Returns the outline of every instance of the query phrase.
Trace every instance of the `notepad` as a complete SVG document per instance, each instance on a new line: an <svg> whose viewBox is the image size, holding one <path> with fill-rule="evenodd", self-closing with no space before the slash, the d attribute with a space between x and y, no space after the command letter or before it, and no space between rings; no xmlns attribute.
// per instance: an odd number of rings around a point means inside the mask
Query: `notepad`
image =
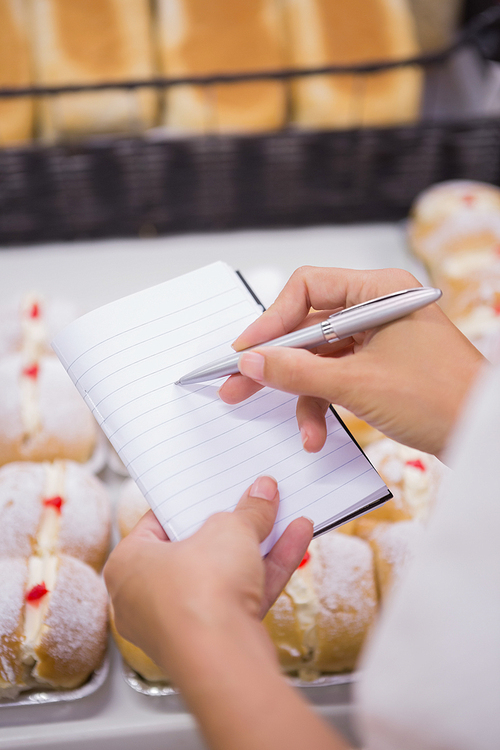
<svg viewBox="0 0 500 750"><path fill-rule="evenodd" d="M103 306L76 320L59 333L51 344L73 381L171 540L181 540L192 534L216 511L232 511L243 493L259 475L273 475L279 483L280 505L273 531L261 547L265 555L293 519L304 515L313 520L316 535L368 510L391 497L391 493L333 410L327 414L328 437L321 452L309 455L303 449L295 416L296 396L265 388L243 402L233 406L223 403L216 394L222 380L185 386L175 384L183 374L233 352L229 344L262 313L262 307L242 277L225 263L218 262Z"/></svg>

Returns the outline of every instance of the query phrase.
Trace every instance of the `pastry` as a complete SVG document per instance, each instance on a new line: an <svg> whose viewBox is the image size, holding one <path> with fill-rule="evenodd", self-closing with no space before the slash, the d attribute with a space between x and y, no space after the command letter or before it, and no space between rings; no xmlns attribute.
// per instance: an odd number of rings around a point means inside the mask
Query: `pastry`
<svg viewBox="0 0 500 750"><path fill-rule="evenodd" d="M395 521L412 519L425 520L428 516L436 497L444 471L443 464L434 456L400 444L388 438L384 438L370 444L365 450L367 456L393 494L393 498L358 520L358 526L374 521Z"/></svg>
<svg viewBox="0 0 500 750"><path fill-rule="evenodd" d="M81 685L101 663L105 653L107 634L107 594L103 581L94 570L81 561L63 555L57 556L22 558L4 558L0 560L0 573L3 582L0 595L0 674L2 682L2 695L12 697L22 689L40 685L55 688L75 688Z"/></svg>
<svg viewBox="0 0 500 750"><path fill-rule="evenodd" d="M410 520L391 523L379 523L373 530L368 540L373 550L377 583L380 598L384 600L401 578L414 553L415 547L423 530L423 525L419 521Z"/></svg>
<svg viewBox="0 0 500 750"><path fill-rule="evenodd" d="M333 2L329 0L284 0L284 6L288 35L289 56L292 67L307 68L333 65L346 66L402 59L415 56L419 53L413 18L406 0L351 0L347 2ZM292 82L292 122L303 128L344 128L414 122L419 116L422 90L422 71L417 68L406 67L398 69L361 75L343 74L301 78Z"/></svg>
<svg viewBox="0 0 500 750"><path fill-rule="evenodd" d="M467 180L453 180L436 184L421 193L414 202L410 212L408 230L409 242L414 253L427 264L431 271L439 266L443 258L472 252L482 257L490 252L490 246L498 248L500 241L500 188L484 183ZM460 275L468 272L464 267Z"/></svg>
<svg viewBox="0 0 500 750"><path fill-rule="evenodd" d="M278 5L274 0L211 0L158 0L157 11L159 60L162 73L170 77L203 76L219 73L234 73L281 69L284 65L283 34ZM279 129L285 124L286 104L284 83L277 81L254 81L248 82L204 87L188 86L172 86L166 93L164 124L173 130L191 132L249 132Z"/></svg>
<svg viewBox="0 0 500 750"><path fill-rule="evenodd" d="M23 361L22 355L11 355L0 360L0 464L22 460L40 461L65 458L83 462L89 459L95 446L97 432L95 420L57 358L52 356L43 356L33 363Z"/></svg>
<svg viewBox="0 0 500 750"><path fill-rule="evenodd" d="M117 523L120 535L123 539L133 529L143 515L148 511L150 507L137 485L135 481L130 478L124 481L120 489L116 510Z"/></svg>
<svg viewBox="0 0 500 750"><path fill-rule="evenodd" d="M106 489L102 482L78 463L71 461L56 461L52 463L14 462L0 468L0 555L5 556L25 556L63 553L82 560L98 571L102 569L109 549L111 525L110 500Z"/></svg>
<svg viewBox="0 0 500 750"><path fill-rule="evenodd" d="M475 273L471 273L464 279L460 289L455 286L448 294L443 303L443 309L450 318L471 341L481 338L500 329L500 257L496 263L492 263L489 267Z"/></svg>
<svg viewBox="0 0 500 750"><path fill-rule="evenodd" d="M0 356L24 350L29 358L35 359L42 354L54 354L49 343L57 332L77 317L77 311L74 305L70 301L55 299L47 300L41 294L34 292L29 292L0 306Z"/></svg>
<svg viewBox="0 0 500 750"><path fill-rule="evenodd" d="M24 0L0 0L0 88L9 87L19 88L32 86L30 53L27 32L26 6ZM21 144L31 139L33 132L33 99L24 98L0 99L0 146L11 146Z"/></svg>
<svg viewBox="0 0 500 750"><path fill-rule="evenodd" d="M151 682L168 682L169 679L162 669L139 648L121 636L117 631L112 612L110 612L110 628L115 642L125 662L141 676L145 680Z"/></svg>
<svg viewBox="0 0 500 750"><path fill-rule="evenodd" d="M354 669L363 642L375 618L377 607L377 599L372 550L364 540L335 532L329 532L313 541L302 563L295 572L279 598L265 617L264 622L276 647L281 666L285 672L297 673L304 679L312 679L322 672L342 672Z"/></svg>
<svg viewBox="0 0 500 750"><path fill-rule="evenodd" d="M35 78L40 85L88 84L121 80L143 80L151 78L154 71L150 8L148 0L37 0L31 3ZM110 132L139 132L152 125L156 114L157 96L155 91L144 88L130 91L109 90L98 92L75 93L42 98L38 105L42 137L50 141L63 136Z"/></svg>

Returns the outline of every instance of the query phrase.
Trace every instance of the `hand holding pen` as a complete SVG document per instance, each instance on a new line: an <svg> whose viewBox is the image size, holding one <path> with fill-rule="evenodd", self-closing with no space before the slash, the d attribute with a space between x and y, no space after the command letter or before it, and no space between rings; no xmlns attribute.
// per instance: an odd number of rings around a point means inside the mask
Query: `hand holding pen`
<svg viewBox="0 0 500 750"><path fill-rule="evenodd" d="M257 348L241 355L238 364L241 375L232 375L219 390L220 398L227 403L239 403L265 385L298 395L297 418L305 449L312 452L320 450L326 438L325 413L330 403L341 405L388 436L422 450L437 454L442 450L462 402L484 358L448 319L436 304L429 305L388 325L355 334L351 337L310 350L259 345L294 331L317 323L333 312L419 285L413 275L401 270L360 271L306 267L295 272L271 307L233 343L237 352L251 347ZM457 351L462 354L457 362Z"/></svg>

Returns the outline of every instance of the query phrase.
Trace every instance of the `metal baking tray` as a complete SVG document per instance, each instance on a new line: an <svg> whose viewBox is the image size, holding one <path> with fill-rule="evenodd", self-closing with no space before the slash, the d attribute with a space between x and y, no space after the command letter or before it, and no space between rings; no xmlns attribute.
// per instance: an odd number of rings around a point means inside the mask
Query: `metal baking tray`
<svg viewBox="0 0 500 750"><path fill-rule="evenodd" d="M179 693L173 686L165 682L148 682L143 678L122 659L122 673L126 683L133 689L141 694L155 697L176 694ZM350 673L332 674L325 674L313 680L302 680L298 677L286 676L289 683L295 687L301 688L322 687L336 685L349 684L356 681L359 677L359 672L348 672Z"/></svg>
<svg viewBox="0 0 500 750"><path fill-rule="evenodd" d="M62 702L75 701L90 695L98 690L104 683L109 673L110 665L110 659L107 655L99 668L95 670L85 684L78 688L65 690L59 690L42 687L34 688L23 692L17 697L12 699L4 698L0 699L0 709L5 707L10 708L16 706L41 705L41 704Z"/></svg>

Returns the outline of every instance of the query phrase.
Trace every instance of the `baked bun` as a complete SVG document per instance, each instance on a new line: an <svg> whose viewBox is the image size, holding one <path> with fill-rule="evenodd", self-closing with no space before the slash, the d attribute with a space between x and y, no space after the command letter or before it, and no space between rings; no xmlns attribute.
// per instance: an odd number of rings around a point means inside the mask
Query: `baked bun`
<svg viewBox="0 0 500 750"><path fill-rule="evenodd" d="M414 553L415 547L423 530L422 524L417 521L401 521L394 523L380 523L375 526L368 540L373 550L377 583L380 598L384 600L392 589L398 583Z"/></svg>
<svg viewBox="0 0 500 750"><path fill-rule="evenodd" d="M124 481L120 489L116 510L116 516L119 533L122 538L127 536L150 507L140 490L135 481L130 478Z"/></svg>
<svg viewBox="0 0 500 750"><path fill-rule="evenodd" d="M265 617L264 622L276 647L280 663L284 671L298 674L304 679L312 679L322 672L342 672L354 669L362 644L375 618L377 607L377 599L372 550L364 540L335 532L330 532L314 540L301 565L296 571L275 604Z"/></svg>
<svg viewBox="0 0 500 750"><path fill-rule="evenodd" d="M424 520L428 517L438 491L444 470L443 464L434 456L400 444L386 437L370 444L365 453L393 494L393 498L358 520L360 524L371 520L391 522L412 519Z"/></svg>
<svg viewBox="0 0 500 750"><path fill-rule="evenodd" d="M442 306L445 312L460 330L472 341L482 338L500 330L500 256L496 261L482 271L468 274L468 276L463 278L460 288L450 289L447 296L443 295L443 302Z"/></svg>
<svg viewBox="0 0 500 750"><path fill-rule="evenodd" d="M2 577L2 584L0 588L0 697L15 698L21 690L30 686L29 670L23 662L22 645L25 598L28 576L27 560L19 558L0 558L0 573Z"/></svg>
<svg viewBox="0 0 500 750"><path fill-rule="evenodd" d="M30 56L27 31L26 4L21 0L0 0L0 87L26 87L32 84ZM33 100L29 97L0 99L0 146L21 144L31 139L33 132Z"/></svg>
<svg viewBox="0 0 500 750"><path fill-rule="evenodd" d="M69 301L55 299L47 300L40 293L30 292L10 301L0 305L0 356L23 350L31 359L35 359L42 354L53 354L50 342L55 334L77 317L78 312L74 304Z"/></svg>
<svg viewBox="0 0 500 750"><path fill-rule="evenodd" d="M279 69L284 67L283 33L279 8L274 0L178 0L157 0L158 47L160 68L163 74L172 77L182 77ZM255 132L281 128L285 124L286 108L285 86L282 82L270 80L208 86L177 86L167 89L164 124L172 130L203 133L210 132Z"/></svg>
<svg viewBox="0 0 500 750"><path fill-rule="evenodd" d="M106 489L102 482L77 463L70 461L57 461L53 463L19 462L8 464L0 468L0 548L3 556L26 556L64 553L82 560L98 571L102 569L109 549L111 526L110 500Z"/></svg>
<svg viewBox="0 0 500 750"><path fill-rule="evenodd" d="M146 0L55 0L37 0L30 4L33 30L33 49L35 78L39 84L51 86L145 79L151 78L154 72L151 30L150 3ZM37 104L42 138L50 141L63 136L110 132L139 132L152 125L156 115L157 93L145 88L131 91L110 90L59 95L54 97L43 97Z"/></svg>
<svg viewBox="0 0 500 750"><path fill-rule="evenodd" d="M125 662L145 680L151 682L168 682L169 679L162 669L139 648L121 636L117 631L112 612L110 610L110 628L115 642Z"/></svg>
<svg viewBox="0 0 500 750"><path fill-rule="evenodd" d="M287 0L283 3L289 34L290 62L293 67L311 68L333 65L346 66L401 59L417 55L419 51L413 19L406 0L350 0L346 2L333 2L329 0ZM297 126L311 128L344 128L414 122L419 116L423 79L422 72L416 68L407 67L364 75L348 75L309 76L292 81L292 120Z"/></svg>
<svg viewBox="0 0 500 750"><path fill-rule="evenodd" d="M460 254L470 248L484 248L493 239L498 238L498 228L500 212L500 189L495 186L480 182L465 180L453 180L437 184L422 192L415 201L410 212L408 231L410 244L414 253L432 269L436 267L445 256Z"/></svg>
<svg viewBox="0 0 500 750"><path fill-rule="evenodd" d="M57 358L52 356L42 356L36 362L27 364L20 355L11 355L0 360L0 465L20 460L42 461L66 458L80 462L88 461L96 444L97 426L92 415Z"/></svg>
<svg viewBox="0 0 500 750"><path fill-rule="evenodd" d="M81 561L65 555L57 556L23 558L4 558L0 560L0 573L3 581L16 581L7 585L7 596L2 585L2 598L3 610L0 614L0 627L2 648L0 654L0 671L5 695L13 696L20 690L38 685L69 689L79 687L101 663L105 653L107 636L107 594L103 581L94 570Z"/></svg>

